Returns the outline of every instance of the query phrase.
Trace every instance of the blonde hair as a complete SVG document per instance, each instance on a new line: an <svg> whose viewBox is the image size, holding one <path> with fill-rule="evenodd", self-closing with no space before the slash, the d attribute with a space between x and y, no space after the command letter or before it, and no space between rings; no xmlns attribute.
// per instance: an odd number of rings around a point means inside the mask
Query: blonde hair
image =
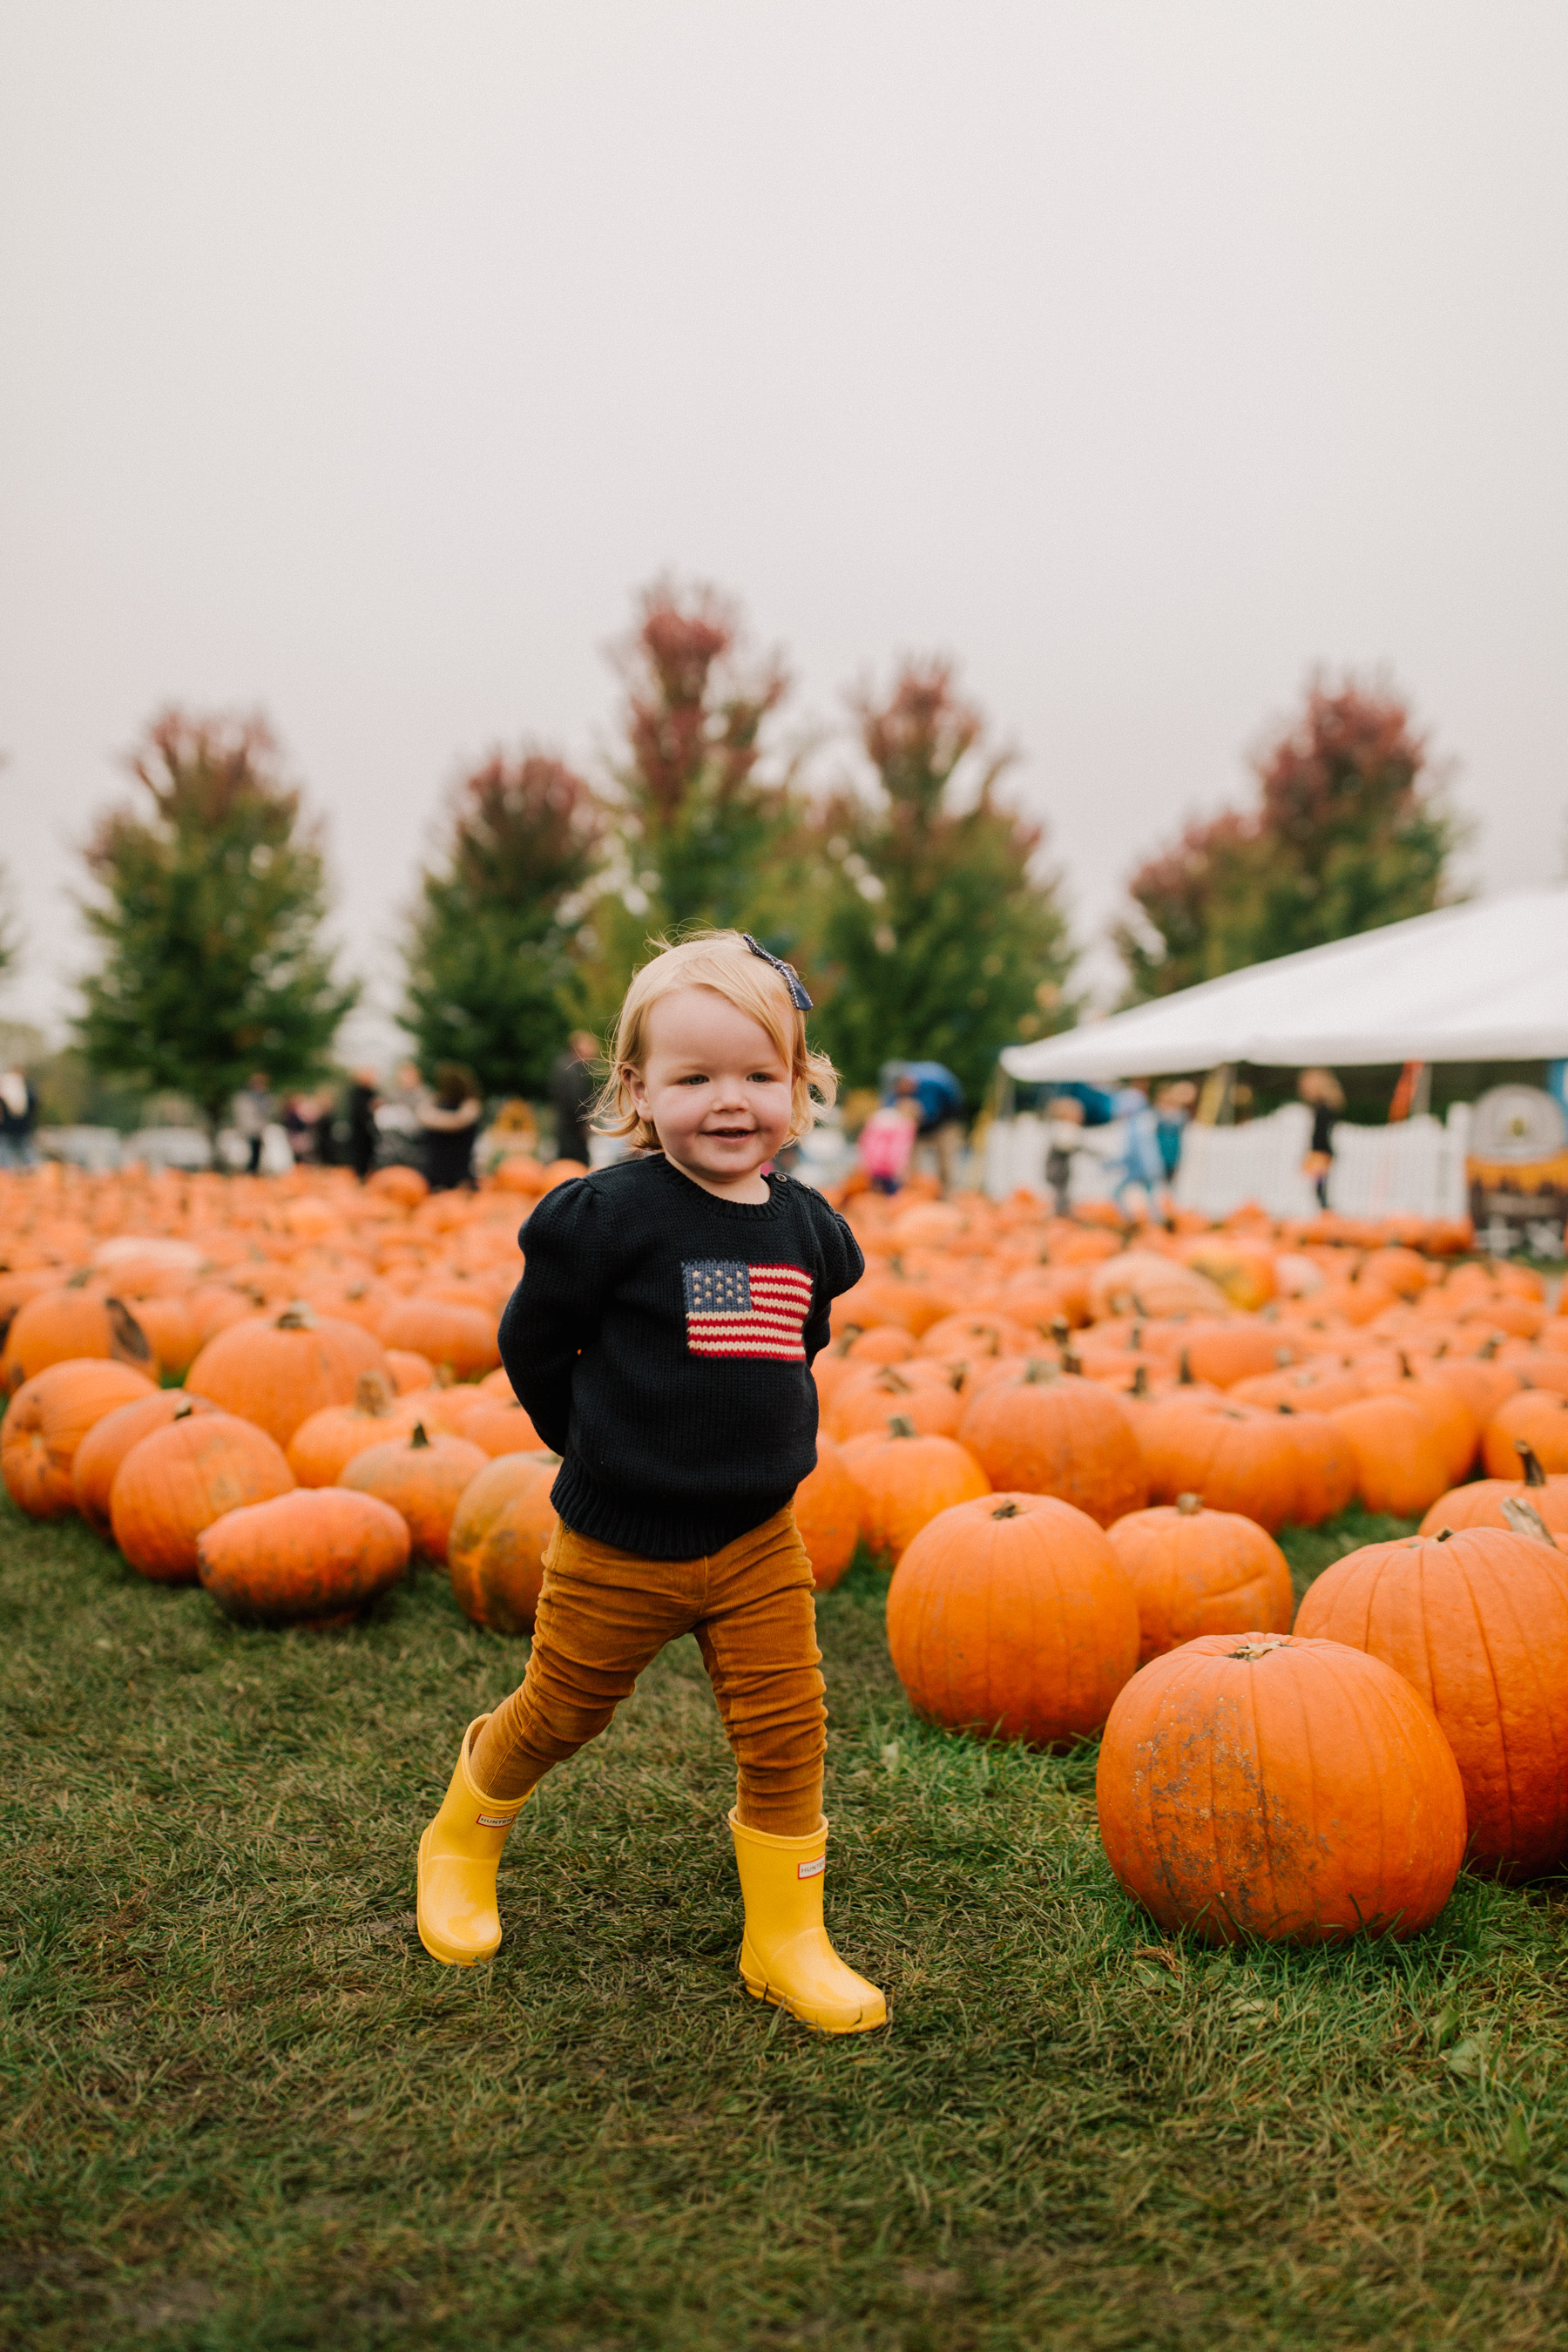
<svg viewBox="0 0 1568 2352"><path fill-rule="evenodd" d="M637 1114L627 1073L643 1069L647 1059L648 1019L653 1006L662 998L689 986L710 989L764 1029L791 1072L791 1119L786 1143L797 1141L815 1123L817 1097L828 1107L837 1099L837 1075L829 1058L807 1045L804 1014L795 1007L784 979L773 966L747 948L739 931L708 929L675 944L660 940L649 941L655 955L634 974L619 1013L613 1044L611 1073L595 1105L594 1126L601 1132L627 1139L633 1150L659 1150L656 1128Z"/></svg>

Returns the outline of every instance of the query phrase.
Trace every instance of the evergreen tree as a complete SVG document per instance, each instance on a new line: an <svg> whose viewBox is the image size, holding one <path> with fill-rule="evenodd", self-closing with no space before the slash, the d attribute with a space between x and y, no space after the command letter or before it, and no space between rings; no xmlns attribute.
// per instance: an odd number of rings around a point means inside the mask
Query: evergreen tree
<svg viewBox="0 0 1568 2352"><path fill-rule="evenodd" d="M1063 994L1074 960L1055 878L1033 873L1043 831L998 803L994 791L1011 756L986 750L983 717L956 694L951 664L935 660L906 664L885 701L862 696L855 704L861 741L881 788L875 802L840 792L820 811L815 831L825 877L821 973L826 987L816 1030L851 1085L871 1086L886 1059L936 1059L954 1070L973 1106L984 1099L1001 1047L1060 1027L1072 1016Z"/></svg>
<svg viewBox="0 0 1568 2352"><path fill-rule="evenodd" d="M275 740L263 722L194 717L170 709L153 725L129 764L142 791L136 801L108 813L87 845L84 857L98 892L82 905L86 923L103 950L100 964L83 982L78 1036L93 1070L184 1095L216 1130L249 1073L259 1069L283 1087L308 1080L320 1070L358 987L339 982L320 936L328 901L320 829L301 820L300 793L279 778Z"/></svg>
<svg viewBox="0 0 1568 2352"><path fill-rule="evenodd" d="M799 951L801 908L794 883L804 849L802 805L788 768L769 758L764 730L787 691L787 677L775 660L749 669L739 656L740 624L733 608L709 590L683 595L663 582L647 592L623 663L627 682L625 754L614 772L620 796L618 842L623 876L619 887L602 898L593 921L603 952L597 977L602 1011L613 1009L649 937L673 935L700 923L749 929L778 953Z"/></svg>
<svg viewBox="0 0 1568 2352"><path fill-rule="evenodd" d="M1430 910L1443 901L1446 865L1462 835L1426 776L1426 752L1401 698L1362 689L1352 682L1336 690L1314 684L1300 720L1254 763L1261 792L1255 809L1190 824L1173 846L1142 865L1128 886L1138 913L1114 933L1130 978L1130 1002L1171 992L1222 973Z"/></svg>
<svg viewBox="0 0 1568 2352"><path fill-rule="evenodd" d="M449 836L441 866L426 873L411 929L404 1024L413 1036L423 1066L455 1061L473 1070L487 1093L542 1097L550 1067L568 1029L584 1017L580 957L591 880L605 831L599 804L589 784L559 759L532 751L511 762L498 754L459 784L452 798Z"/></svg>

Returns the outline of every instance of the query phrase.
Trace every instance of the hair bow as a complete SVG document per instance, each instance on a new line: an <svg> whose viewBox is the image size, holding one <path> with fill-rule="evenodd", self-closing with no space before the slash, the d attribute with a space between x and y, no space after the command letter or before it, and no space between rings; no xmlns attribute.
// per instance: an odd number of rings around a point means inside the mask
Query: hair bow
<svg viewBox="0 0 1568 2352"><path fill-rule="evenodd" d="M813 1002L792 966L763 949L751 934L742 932L742 937L750 952L773 968L784 979L795 1009L803 1013L813 1010Z"/></svg>

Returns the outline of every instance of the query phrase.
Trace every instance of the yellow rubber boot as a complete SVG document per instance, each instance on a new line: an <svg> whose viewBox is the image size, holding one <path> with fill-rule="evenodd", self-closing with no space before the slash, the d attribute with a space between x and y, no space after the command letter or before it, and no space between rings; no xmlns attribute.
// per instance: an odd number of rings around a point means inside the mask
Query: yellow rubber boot
<svg viewBox="0 0 1568 2352"><path fill-rule="evenodd" d="M845 1965L834 1949L823 1923L823 1894L827 1824L825 1819L813 1835L784 1838L742 1824L733 1810L729 1813L744 1905L745 1927L739 1965L743 1980L752 1996L781 2005L807 2025L826 2032L846 2033L871 2030L887 2022L887 2006L882 1991Z"/></svg>
<svg viewBox="0 0 1568 2352"><path fill-rule="evenodd" d="M470 1966L492 1957L502 1939L496 1893L499 1861L509 1832L527 1797L503 1801L488 1799L472 1778L470 1760L474 1741L489 1718L486 1715L471 1723L465 1736L445 1800L421 1839L418 1853L416 1917L421 1942L436 1959L451 1965Z"/></svg>

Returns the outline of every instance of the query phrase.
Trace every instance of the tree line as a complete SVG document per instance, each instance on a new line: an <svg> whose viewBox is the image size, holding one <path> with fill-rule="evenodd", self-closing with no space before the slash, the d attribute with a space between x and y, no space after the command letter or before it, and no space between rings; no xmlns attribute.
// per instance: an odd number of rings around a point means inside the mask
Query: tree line
<svg viewBox="0 0 1568 2352"><path fill-rule="evenodd" d="M538 745L493 753L450 790L438 844L405 918L403 1024L422 1068L462 1065L488 1097L543 1097L551 1064L574 1028L603 1034L646 941L701 922L741 927L803 970L816 1001L813 1032L853 1087L873 1087L886 1060L932 1057L954 1069L974 1106L984 1099L1001 1047L1071 1024L1080 1011L1061 877L1042 864L1044 829L1011 805L1003 786L1011 761L942 658L906 660L883 689L862 688L847 705L859 770L826 785L787 733L790 680L781 662L749 655L735 609L715 594L658 584L644 594L619 660L623 686L615 759L595 778ZM264 722L168 712L153 722L131 761L134 796L105 815L86 845L83 912L98 959L83 982L75 1034L87 1067L118 1082L181 1094L214 1126L252 1070L286 1087L319 1079L359 990L325 942L329 906L324 840ZM1256 760L1253 803L1192 825L1130 877L1128 918L1115 930L1131 1002L1437 905L1458 835L1405 703L1390 688L1314 684L1298 721Z"/></svg>

